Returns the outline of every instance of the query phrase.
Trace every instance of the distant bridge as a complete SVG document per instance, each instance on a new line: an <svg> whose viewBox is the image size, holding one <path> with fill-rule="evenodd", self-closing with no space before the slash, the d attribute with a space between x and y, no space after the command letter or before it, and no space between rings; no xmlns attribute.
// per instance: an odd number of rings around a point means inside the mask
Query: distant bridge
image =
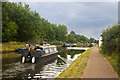
<svg viewBox="0 0 120 80"><path fill-rule="evenodd" d="M86 50L90 48L91 47L67 47L67 49L71 49L78 50Z"/></svg>

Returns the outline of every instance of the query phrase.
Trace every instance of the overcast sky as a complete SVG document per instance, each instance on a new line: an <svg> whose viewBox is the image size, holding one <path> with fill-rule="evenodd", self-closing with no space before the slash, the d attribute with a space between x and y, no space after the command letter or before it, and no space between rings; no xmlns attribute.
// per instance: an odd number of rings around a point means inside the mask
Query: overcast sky
<svg viewBox="0 0 120 80"><path fill-rule="evenodd" d="M118 3L116 2L31 2L27 3L29 4L31 9L36 11L39 12L40 16L46 19L48 19L49 22L59 24L63 24L67 26L69 33L72 30L76 32L78 34L84 35L89 38L92 37L98 39L98 38L103 30L104 29L111 25L116 24L118 21Z"/></svg>

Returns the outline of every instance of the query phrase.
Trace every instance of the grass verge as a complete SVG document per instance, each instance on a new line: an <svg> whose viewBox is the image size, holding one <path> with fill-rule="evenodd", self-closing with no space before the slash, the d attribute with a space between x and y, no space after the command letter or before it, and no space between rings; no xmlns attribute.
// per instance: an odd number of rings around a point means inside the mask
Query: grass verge
<svg viewBox="0 0 120 80"><path fill-rule="evenodd" d="M0 54L1 56L2 54L2 59L10 59L14 58L19 57L22 55L15 52L11 52L13 53Z"/></svg>
<svg viewBox="0 0 120 80"><path fill-rule="evenodd" d="M3 42L2 45L2 51L9 51L16 50L16 49L25 47L25 44L27 43L23 42Z"/></svg>
<svg viewBox="0 0 120 80"><path fill-rule="evenodd" d="M119 54L113 53L110 55L106 54L102 52L101 48L99 48L100 53L101 53L112 66L114 70L118 75L120 78L120 74L119 71L120 73L119 68L119 64L120 66L119 59Z"/></svg>
<svg viewBox="0 0 120 80"><path fill-rule="evenodd" d="M82 75L85 67L86 67L89 56L90 51L91 53L92 48L93 47L90 48L81 54L69 67L65 70L57 77L56 76L56 80L58 78L80 78Z"/></svg>

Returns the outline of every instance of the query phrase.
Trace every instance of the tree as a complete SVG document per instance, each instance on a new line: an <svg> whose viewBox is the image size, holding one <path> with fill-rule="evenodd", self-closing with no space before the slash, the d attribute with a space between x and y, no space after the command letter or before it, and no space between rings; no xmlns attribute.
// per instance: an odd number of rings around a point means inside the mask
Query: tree
<svg viewBox="0 0 120 80"><path fill-rule="evenodd" d="M68 34L67 29L68 28L64 25L58 24L59 25L55 24L52 24L47 20L43 18L42 19L38 12L31 10L28 4L24 4L24 7L23 4L21 2L17 3L14 3L6 2L2 4L2 29L3 29L2 31L3 41L26 41L31 40L29 41L35 42L40 40L40 42L44 41L53 42L51 41L66 42L64 41L69 42L81 42L85 43L89 40L88 39L87 37L76 34L74 31L71 31L70 34Z"/></svg>
<svg viewBox="0 0 120 80"><path fill-rule="evenodd" d="M4 41L8 41L17 40L15 38L17 34L17 31L18 27L15 22L9 22L5 28L3 28L4 33L3 31L2 35L3 33L3 39Z"/></svg>
<svg viewBox="0 0 120 80"><path fill-rule="evenodd" d="M75 34L75 32L73 31L71 31L70 34Z"/></svg>
<svg viewBox="0 0 120 80"><path fill-rule="evenodd" d="M96 39L92 38L90 38L89 41L89 43L97 43Z"/></svg>
<svg viewBox="0 0 120 80"><path fill-rule="evenodd" d="M120 26L116 24L117 25L112 25L114 26L110 27L103 31L101 37L102 35L102 42L103 40L102 49L103 52L108 54L117 53L118 51L118 47L117 49L118 43L118 36L120 35L120 31L119 30Z"/></svg>
<svg viewBox="0 0 120 80"><path fill-rule="evenodd" d="M78 42L87 43L88 42L88 38L82 35L75 34L74 30L73 32L72 30L69 35L68 33L68 42L74 43Z"/></svg>

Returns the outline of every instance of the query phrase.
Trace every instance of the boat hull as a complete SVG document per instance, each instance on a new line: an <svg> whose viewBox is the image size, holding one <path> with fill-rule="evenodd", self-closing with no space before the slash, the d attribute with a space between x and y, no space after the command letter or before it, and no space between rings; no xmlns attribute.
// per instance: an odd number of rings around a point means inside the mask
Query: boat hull
<svg viewBox="0 0 120 80"><path fill-rule="evenodd" d="M57 53L58 52L56 48L57 47L51 46L47 47L45 47L41 49L40 48L36 48L36 49L30 51L26 50L23 52L22 53L21 58L21 62L24 63L28 62L35 63L41 58L49 56ZM24 58L26 59L23 59ZM23 61L24 60L26 61Z"/></svg>

